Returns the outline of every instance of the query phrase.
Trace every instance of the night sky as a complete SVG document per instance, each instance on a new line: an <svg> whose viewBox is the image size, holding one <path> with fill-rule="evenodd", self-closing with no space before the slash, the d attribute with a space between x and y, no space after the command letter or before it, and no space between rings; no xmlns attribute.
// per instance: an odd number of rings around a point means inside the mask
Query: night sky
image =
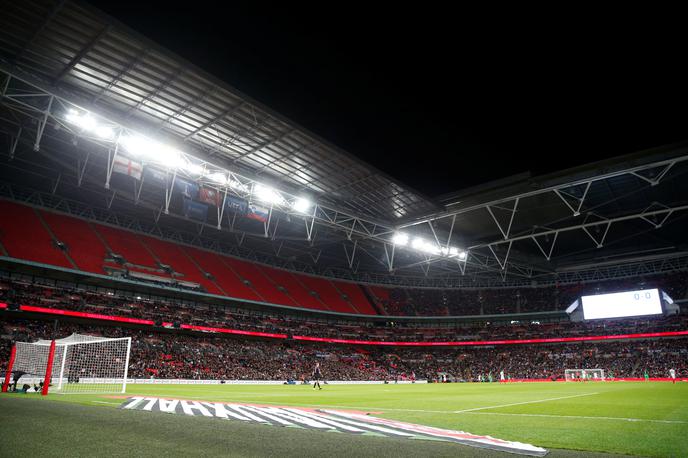
<svg viewBox="0 0 688 458"><path fill-rule="evenodd" d="M336 145L431 197L526 171L538 175L644 149L688 139L687 89L681 31L667 23L658 31L631 22L624 31L620 18L553 16L543 21L543 11L500 11L500 17L493 11L427 10L376 7L346 2L303 7L290 2L274 5L265 2L233 3L223 10L218 2L194 1L172 9L169 2L89 2L135 30Z"/></svg>

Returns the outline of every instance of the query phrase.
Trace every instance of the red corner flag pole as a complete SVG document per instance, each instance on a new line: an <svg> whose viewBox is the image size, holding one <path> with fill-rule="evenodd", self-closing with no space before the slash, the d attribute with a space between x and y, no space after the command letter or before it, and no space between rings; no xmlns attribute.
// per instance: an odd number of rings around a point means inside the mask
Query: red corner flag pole
<svg viewBox="0 0 688 458"><path fill-rule="evenodd" d="M51 343L48 358L44 380L44 383L42 391L42 395L47 395L51 379L52 369L56 343L55 345L55 340L52 340Z"/></svg>
<svg viewBox="0 0 688 458"><path fill-rule="evenodd" d="M10 357L5 376L5 378L4 382L2 386L2 392L7 392L9 384L11 373L15 359L16 355L16 345L13 345L12 348Z"/></svg>

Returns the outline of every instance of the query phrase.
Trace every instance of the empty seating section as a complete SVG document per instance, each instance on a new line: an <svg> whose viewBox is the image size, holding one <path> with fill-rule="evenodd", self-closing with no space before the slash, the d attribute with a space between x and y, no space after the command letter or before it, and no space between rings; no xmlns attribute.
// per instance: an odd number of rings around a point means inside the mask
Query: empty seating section
<svg viewBox="0 0 688 458"><path fill-rule="evenodd" d="M51 236L44 226L33 208L0 199L0 241L11 257L69 268L73 268L64 253L58 248L54 244Z"/></svg>
<svg viewBox="0 0 688 458"><path fill-rule="evenodd" d="M223 263L217 254L189 247L183 247L182 250L186 252L203 270L213 276L215 282L228 296L232 297L258 301L263 300L248 286L227 266Z"/></svg>
<svg viewBox="0 0 688 458"><path fill-rule="evenodd" d="M223 293L208 279L207 279L192 261L185 252L182 251L181 247L172 243L146 236L139 235L139 240L144 244L152 251L162 264L169 265L175 272L184 275L180 277L176 275L176 279L197 283L203 286L206 291L212 294L216 294L220 295Z"/></svg>
<svg viewBox="0 0 688 458"><path fill-rule="evenodd" d="M332 280L331 282L339 291L347 296L349 302L355 307L355 313L358 313L372 315L378 315L363 292L360 285L353 283Z"/></svg>
<svg viewBox="0 0 688 458"><path fill-rule="evenodd" d="M384 287L371 285L368 288L372 295L380 304L383 304L390 301L390 293L388 289Z"/></svg>
<svg viewBox="0 0 688 458"><path fill-rule="evenodd" d="M114 253L123 257L127 262L138 265L157 268L157 262L139 241L134 234L118 229L95 224L93 227L103 239Z"/></svg>
<svg viewBox="0 0 688 458"><path fill-rule="evenodd" d="M329 280L317 277L313 277L305 275L299 275L298 279L311 290L316 292L321 301L332 311L343 313L357 313L350 304L343 299L341 293L331 284Z"/></svg>
<svg viewBox="0 0 688 458"><path fill-rule="evenodd" d="M261 265L259 268L277 284L285 288L290 296L297 302L299 306L317 310L328 310L324 306L318 299L311 295L309 290L298 281L290 272Z"/></svg>
<svg viewBox="0 0 688 458"><path fill-rule="evenodd" d="M105 274L103 267L106 252L106 248L86 221L45 211L41 211L41 215L52 231L55 236L68 247L68 254L81 270L99 274Z"/></svg>
<svg viewBox="0 0 688 458"><path fill-rule="evenodd" d="M0 199L0 239L9 256L73 269L70 257L81 271L107 275L106 265L117 270L125 267L111 261L105 262L110 250L124 258L130 271L200 284L208 293L287 306L345 313L376 315L375 308L360 285L300 274L253 263L123 230L89 222L80 219L43 210L39 212L30 207ZM384 307L390 300L389 291L381 287L368 287L372 297ZM51 232L57 240L67 245L64 253L52 240ZM164 272L159 264L168 265L174 273Z"/></svg>
<svg viewBox="0 0 688 458"><path fill-rule="evenodd" d="M389 315L389 310L387 310L390 304L390 290L384 287L371 285L372 286L367 286L368 290L378 306L381 310L385 310Z"/></svg>
<svg viewBox="0 0 688 458"><path fill-rule="evenodd" d="M260 294L266 302L289 306L300 306L289 295L279 290L277 285L266 276L257 265L234 258L222 256L222 261L229 266L239 275L250 282L255 290Z"/></svg>

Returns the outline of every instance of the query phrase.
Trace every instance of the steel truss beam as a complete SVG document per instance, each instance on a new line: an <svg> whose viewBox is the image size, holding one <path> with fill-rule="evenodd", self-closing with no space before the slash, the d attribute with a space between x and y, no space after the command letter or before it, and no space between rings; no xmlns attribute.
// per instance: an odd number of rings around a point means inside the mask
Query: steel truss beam
<svg viewBox="0 0 688 458"><path fill-rule="evenodd" d="M540 248L546 258L550 257L559 234L570 231L581 230L587 234L598 249L603 247L610 228L613 224L635 220L642 220L650 224L656 228L660 228L672 214L688 210L688 205L683 205L671 207L662 204L656 203L642 211L630 214L612 218L602 218L597 221L588 222L555 229L548 229L539 231L524 235L510 237L485 244L480 244L469 247L469 251L487 247L491 249L494 245L507 244L510 246L514 242L526 240L533 240ZM549 236L554 237L549 253L545 254L537 238L547 237ZM601 235L595 236L589 231L592 229L600 229ZM649 218L659 218L660 222L655 222Z"/></svg>
<svg viewBox="0 0 688 458"><path fill-rule="evenodd" d="M544 194L553 193L563 201L571 211L573 216L578 216L588 192L590 185L596 182L627 175L635 176L654 186L659 184L671 168L680 163L688 161L688 146L680 150L680 156L672 158L601 174L585 179L574 180L511 196L450 211L425 216L397 226L398 229L406 229L429 222L442 220L486 208L492 214L491 208L497 207L502 204L513 204L513 209L499 207L505 210L512 212L510 224L513 220L513 214L519 201ZM642 172L648 172L655 170L661 171L655 178L651 179L644 176ZM577 188L584 188L582 197L577 197L572 194L572 190ZM575 208L564 197L575 200L578 204ZM495 220L503 235L507 234L500 223Z"/></svg>
<svg viewBox="0 0 688 458"><path fill-rule="evenodd" d="M344 234L351 241L372 240L385 249L387 269L396 274L404 270L422 266L426 278L454 275L457 281L467 273L473 278L485 272L490 273L499 272L503 282L507 282L506 275L518 277L527 272L532 276L552 274L545 269L533 274L533 267L509 259L509 250L503 260L494 253L494 249L501 244L527 239L533 240L548 262L551 258L556 239L546 253L541 243L542 237L551 234L555 239L560 232L604 225L607 231L611 225L624 220L643 217L646 221L653 216L663 216L662 223L666 222L672 211L680 211L684 208L648 210L640 214L628 215L614 219L516 236L510 233L518 207L524 199L546 193L554 193L568 206L574 216L580 212L591 184L598 181L628 174L641 178L652 185L658 184L676 164L688 160L688 148L683 156L616 171L590 178L563 183L453 211L433 215L398 226L357 216L321 202L315 203L312 213L305 215L291 211L291 206L298 197L278 190L284 202L274 205L276 209L292 218L300 218L305 222L306 232L303 240L312 242L315 225L327 227ZM398 230L449 218L453 221L446 244L431 226L432 233L439 246L450 247L456 216L485 208L492 216L504 239L463 248L470 253L464 260L441 257L430 257L409 249L421 260L407 265L394 265L394 246L390 243L392 235ZM5 77L1 103L10 109L34 119L38 122L35 147L39 147L46 124L51 121L75 137L82 138L101 146L103 155L118 147L118 139L109 142L86 135L63 120L64 111L71 107L87 111L90 103L73 95L46 88L43 83L0 61L0 74ZM225 195L230 194L252 200L251 190L259 183L248 177L199 159L195 156L184 154L184 158L203 168L201 178L187 176L203 186L213 187ZM98 116L117 130L118 138L124 133L136 133L117 115L109 113L109 119ZM242 106L241 103L227 110L215 120L211 120L189 136L193 136ZM494 213L495 207L510 212L508 225L501 223ZM226 184L219 184L209 177L220 174L227 178ZM436 274L430 275L429 265L443 261ZM478 253L484 247L493 252L493 256ZM599 247L606 240L591 237ZM172 81L180 72L172 72L167 79ZM584 189L580 198L575 191L576 187ZM178 175L186 177L185 172L179 170ZM165 168L160 164L152 164L159 168ZM168 168L167 173L178 173ZM156 95L154 90L147 98ZM269 236L267 227L265 236Z"/></svg>
<svg viewBox="0 0 688 458"><path fill-rule="evenodd" d="M576 270L562 271L555 274L528 278L520 277L510 277L503 282L493 277L416 276L379 274L368 272L355 273L350 270L330 267L318 270L309 264L274 257L236 245L229 244L194 233L190 233L156 223L141 220L51 194L17 187L0 181L0 197L6 198L37 207L48 209L84 219L110 225L179 243L211 250L230 255L244 258L252 261L285 269L364 283L422 288L444 289L449 288L482 288L543 287L547 286L629 278L667 273L688 271L688 252L673 253L667 256L653 256L637 259L622 265L604 265L582 266Z"/></svg>

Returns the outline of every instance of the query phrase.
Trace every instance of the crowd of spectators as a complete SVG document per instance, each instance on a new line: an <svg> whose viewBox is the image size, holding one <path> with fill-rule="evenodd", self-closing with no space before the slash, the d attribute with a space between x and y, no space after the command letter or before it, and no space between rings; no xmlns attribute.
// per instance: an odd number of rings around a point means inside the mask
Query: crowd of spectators
<svg viewBox="0 0 688 458"><path fill-rule="evenodd" d="M371 295L376 302L389 316L452 316L539 312L566 309L578 296L633 289L657 288L664 289L673 299L685 299L687 294L688 276L685 272L663 275L657 275L641 279L637 278L620 280L541 287L477 289L429 289L395 288L390 290L388 300Z"/></svg>
<svg viewBox="0 0 688 458"><path fill-rule="evenodd" d="M646 370L651 377L667 377L669 369L674 368L679 376L688 376L688 338L632 340L565 344L512 345L442 348L380 348L323 344L311 344L292 341L262 341L187 333L97 326L59 321L52 322L20 319L6 319L0 322L0 367L6 367L12 342L64 337L74 332L111 337L132 336L129 376L134 378L253 380L307 380L316 361L320 362L325 378L332 380L392 380L411 378L435 380L443 373L458 381L496 380L502 370L511 379L539 379L562 378L566 369L602 369L616 377L642 377Z"/></svg>
<svg viewBox="0 0 688 458"><path fill-rule="evenodd" d="M391 321L382 322L323 319L295 315L260 313L253 311L203 304L177 303L161 299L153 300L142 298L120 296L109 293L51 287L14 281L0 283L0 300L43 307L145 319L155 322L178 322L187 324L252 331L316 337L382 341L474 341L545 338L675 331L688 329L688 315L639 317L634 319L612 320L600 320L572 323L565 317L547 322L543 321L503 319L494 321L412 322Z"/></svg>

